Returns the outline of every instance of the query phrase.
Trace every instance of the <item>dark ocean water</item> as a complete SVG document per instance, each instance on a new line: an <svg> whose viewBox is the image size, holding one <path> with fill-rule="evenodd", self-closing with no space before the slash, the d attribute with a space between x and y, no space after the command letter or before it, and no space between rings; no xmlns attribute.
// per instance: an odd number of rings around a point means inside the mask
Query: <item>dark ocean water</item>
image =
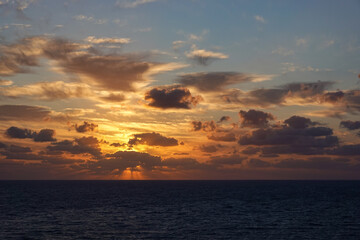
<svg viewBox="0 0 360 240"><path fill-rule="evenodd" d="M346 239L360 239L360 181L0 181L0 239Z"/></svg>

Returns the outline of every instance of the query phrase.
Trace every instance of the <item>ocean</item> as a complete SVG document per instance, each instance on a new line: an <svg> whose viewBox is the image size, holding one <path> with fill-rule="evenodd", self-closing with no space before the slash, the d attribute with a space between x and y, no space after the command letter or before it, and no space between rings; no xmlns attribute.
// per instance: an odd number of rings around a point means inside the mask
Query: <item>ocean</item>
<svg viewBox="0 0 360 240"><path fill-rule="evenodd" d="M0 181L0 239L328 239L356 240L360 239L360 181Z"/></svg>

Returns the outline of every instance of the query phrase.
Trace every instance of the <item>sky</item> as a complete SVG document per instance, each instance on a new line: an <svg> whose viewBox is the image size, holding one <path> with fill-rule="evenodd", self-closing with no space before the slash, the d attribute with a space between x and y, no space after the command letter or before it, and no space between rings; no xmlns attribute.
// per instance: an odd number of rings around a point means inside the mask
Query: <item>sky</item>
<svg viewBox="0 0 360 240"><path fill-rule="evenodd" d="M64 1L46 0L0 0L0 179L130 179L137 180L160 179L166 180L217 179L261 180L276 179L360 179L360 0L339 1L326 0L310 1L183 0L119 0L111 1L71 0Z"/></svg>

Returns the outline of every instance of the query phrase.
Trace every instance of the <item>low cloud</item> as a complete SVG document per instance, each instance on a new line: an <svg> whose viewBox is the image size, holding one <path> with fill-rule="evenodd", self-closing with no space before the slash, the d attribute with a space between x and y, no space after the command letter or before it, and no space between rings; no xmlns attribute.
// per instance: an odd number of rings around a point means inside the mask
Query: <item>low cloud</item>
<svg viewBox="0 0 360 240"><path fill-rule="evenodd" d="M229 56L223 53L210 51L202 49L197 49L196 47L192 47L192 51L188 52L185 53L186 57L195 61L199 64L205 66L209 64L213 61L216 60L227 59Z"/></svg>
<svg viewBox="0 0 360 240"><path fill-rule="evenodd" d="M261 16L259 15L255 15L254 18L257 22L264 23L266 23L265 19Z"/></svg>
<svg viewBox="0 0 360 240"><path fill-rule="evenodd" d="M360 121L353 121L347 120L349 121L341 121L340 123L340 127L345 128L349 130L355 130L360 129Z"/></svg>
<svg viewBox="0 0 360 240"><path fill-rule="evenodd" d="M230 142L234 142L236 141L236 137L234 133L230 132L227 132L223 133L215 133L207 136L207 137L209 140L218 141Z"/></svg>
<svg viewBox="0 0 360 240"><path fill-rule="evenodd" d="M181 84L186 87L195 87L197 90L205 92L220 91L224 90L225 87L236 84L240 83L249 82L257 82L266 80L271 79L272 76L239 73L235 72L199 72L197 73L191 73L182 75L176 80Z"/></svg>
<svg viewBox="0 0 360 240"><path fill-rule="evenodd" d="M64 152L67 152L73 154L89 154L93 156L97 157L101 156L100 141L96 138L91 136L89 137L76 138L73 140L66 140L54 143L50 144L52 145L47 146L47 150L49 153L56 154L60 154Z"/></svg>
<svg viewBox="0 0 360 240"><path fill-rule="evenodd" d="M226 121L230 121L231 119L231 117L229 116L223 116L223 118L222 116L218 122L219 123L225 122Z"/></svg>
<svg viewBox="0 0 360 240"><path fill-rule="evenodd" d="M212 132L216 130L217 128L217 127L216 123L212 120L213 121L193 121L191 122L192 130L195 131L199 131Z"/></svg>
<svg viewBox="0 0 360 240"><path fill-rule="evenodd" d="M6 130L5 135L10 138L24 139L27 138L33 139L36 142L52 142L57 140L53 137L55 136L55 131L51 129L42 129L38 132L28 129L24 128L24 129L12 126Z"/></svg>
<svg viewBox="0 0 360 240"><path fill-rule="evenodd" d="M269 123L269 121L276 119L275 118L272 114L257 110L251 109L247 111L248 112L242 110L239 112L240 122L242 127L259 128L267 127Z"/></svg>
<svg viewBox="0 0 360 240"><path fill-rule="evenodd" d="M184 88L178 88L175 87L171 88L155 88L149 91L145 95L145 100L149 101L148 106L164 109L174 108L181 109L190 109L198 104L202 100L201 96L193 97L188 89Z"/></svg>
<svg viewBox="0 0 360 240"><path fill-rule="evenodd" d="M178 140L177 140L174 138L172 138L166 137L158 133L152 132L154 133L148 133L134 134L134 138L130 139L129 138L128 145L131 146L141 144L145 145L154 146L164 146L162 147L171 146L175 146L179 145Z"/></svg>
<svg viewBox="0 0 360 240"><path fill-rule="evenodd" d="M298 129L303 129L317 124L316 122L312 122L311 119L299 116L295 116L295 115L291 117L290 118L285 120L284 123L288 125L290 127Z"/></svg>
<svg viewBox="0 0 360 240"><path fill-rule="evenodd" d="M116 7L125 8L135 8L142 5L158 1L159 0L117 0L115 4Z"/></svg>
<svg viewBox="0 0 360 240"><path fill-rule="evenodd" d="M74 127L77 132L81 133L88 132L92 132L96 130L98 126L97 124L92 123L85 121L84 120L83 124L75 124Z"/></svg>
<svg viewBox="0 0 360 240"><path fill-rule="evenodd" d="M148 81L151 75L184 67L184 64L172 63L159 63L146 61L150 54L104 54L98 50L95 51L87 45L81 44L58 38L36 37L24 38L16 44L6 45L2 46L1 50L0 65L0 76L9 76L14 74L31 72L31 67L40 66L40 59L43 57L54 61L56 70L72 75L84 82L104 89L122 91L135 91L135 84ZM91 41L102 41L109 42L109 39L97 39L95 38ZM44 84L42 86L34 85L39 88L43 88ZM120 41L119 39L114 41Z"/></svg>

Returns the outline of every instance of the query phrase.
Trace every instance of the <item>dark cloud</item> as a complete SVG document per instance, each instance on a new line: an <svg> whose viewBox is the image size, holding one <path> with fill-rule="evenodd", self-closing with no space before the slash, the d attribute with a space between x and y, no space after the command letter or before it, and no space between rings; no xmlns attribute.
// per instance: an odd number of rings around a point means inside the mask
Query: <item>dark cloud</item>
<svg viewBox="0 0 360 240"><path fill-rule="evenodd" d="M246 161L247 157L245 157L238 155L234 154L229 156L228 155L224 156L220 156L212 157L211 158L207 163L213 165L232 165L241 164L245 159Z"/></svg>
<svg viewBox="0 0 360 240"><path fill-rule="evenodd" d="M258 147L250 147L252 146L248 147L243 150L242 151L243 154L252 155L257 153L261 151L262 150Z"/></svg>
<svg viewBox="0 0 360 240"><path fill-rule="evenodd" d="M22 129L17 127L11 126L13 127L8 128L5 133L6 136L12 138L24 139L25 138L33 138L35 133L31 130L27 129Z"/></svg>
<svg viewBox="0 0 360 240"><path fill-rule="evenodd" d="M74 154L85 154L85 153L98 157L101 155L101 150L99 145L100 141L96 138L91 136L87 137L77 138L72 141L68 140L61 141L59 142L53 143L47 147L48 152L52 153L57 153L68 152Z"/></svg>
<svg viewBox="0 0 360 240"><path fill-rule="evenodd" d="M298 129L302 129L318 124L315 122L313 122L308 118L303 117L299 116L295 116L295 115L291 117L290 118L285 120L284 123L288 125L290 127Z"/></svg>
<svg viewBox="0 0 360 240"><path fill-rule="evenodd" d="M42 121L50 119L50 115L51 111L46 108L42 107L33 106L21 105L0 105L0 121L20 120L25 121Z"/></svg>
<svg viewBox="0 0 360 240"><path fill-rule="evenodd" d="M347 120L349 121L341 121L340 123L340 127L341 127L345 128L349 130L353 130L360 129L360 121L353 121Z"/></svg>
<svg viewBox="0 0 360 240"><path fill-rule="evenodd" d="M179 145L178 140L177 140L174 138L169 138L162 135L158 133L152 132L154 133L148 133L134 134L134 138L130 139L129 138L128 145L131 146L141 144L152 146L175 146Z"/></svg>
<svg viewBox="0 0 360 240"><path fill-rule="evenodd" d="M303 169L309 169L330 170L328 169L337 170L354 170L359 169L359 166L354 166L356 167L351 166L348 162L342 160L344 159L335 159L328 157L312 157L306 160L298 159L294 159L290 158L290 159L281 160L280 162L273 164L274 167L279 168Z"/></svg>
<svg viewBox="0 0 360 240"><path fill-rule="evenodd" d="M164 159L161 163L162 166L165 167L177 169L197 169L202 167L202 164L197 161L196 159L190 158L167 158L169 159Z"/></svg>
<svg viewBox="0 0 360 240"><path fill-rule="evenodd" d="M223 116L223 118L222 116L218 122L219 123L226 121L232 120L231 119L231 117L229 116Z"/></svg>
<svg viewBox="0 0 360 240"><path fill-rule="evenodd" d="M111 143L110 146L117 147L123 147L128 145L125 143Z"/></svg>
<svg viewBox="0 0 360 240"><path fill-rule="evenodd" d="M20 139L29 138L33 139L36 142L42 142L55 141L57 140L53 137L55 136L55 131L51 129L43 129L38 132L28 129L22 129L17 127L11 126L13 127L8 128L5 133L6 136L12 138L16 138Z"/></svg>
<svg viewBox="0 0 360 240"><path fill-rule="evenodd" d="M194 131L202 131L200 130L207 132L212 132L216 130L217 128L217 127L216 123L212 120L213 121L205 121L203 122L199 121L195 121L191 122L193 132Z"/></svg>
<svg viewBox="0 0 360 240"><path fill-rule="evenodd" d="M90 132L95 131L98 126L97 124L92 123L85 121L84 120L83 124L75 124L74 126L76 131L82 133L86 132Z"/></svg>
<svg viewBox="0 0 360 240"><path fill-rule="evenodd" d="M95 172L108 173L120 173L129 168L132 170L136 170L137 166L147 170L150 170L157 166L161 166L161 158L157 156L153 156L147 153L138 152L132 151L119 151L113 154L107 154L105 158L98 161L89 163L86 167Z"/></svg>
<svg viewBox="0 0 360 240"><path fill-rule="evenodd" d="M200 91L206 92L215 91L221 91L227 86L239 83L252 81L256 79L256 77L252 75L242 74L244 73L230 72L200 72L198 73L193 73L181 75L177 80L180 83L185 86L191 86L196 88Z"/></svg>
<svg viewBox="0 0 360 240"><path fill-rule="evenodd" d="M219 52L215 52L209 51L202 49L197 49L195 48L197 47L193 46L191 51L190 52L186 52L186 56L190 59L194 60L197 63L201 65L205 66L216 60L225 59L229 58L228 57L228 56L224 54Z"/></svg>
<svg viewBox="0 0 360 240"><path fill-rule="evenodd" d="M114 94L112 93L107 96L101 97L100 98L100 99L108 102L123 102L125 100L125 96L122 94Z"/></svg>
<svg viewBox="0 0 360 240"><path fill-rule="evenodd" d="M188 89L184 88L179 88L173 87L175 88L164 88L166 89L155 88L146 93L145 99L151 102L147 105L154 107L164 109L174 108L183 109L190 109L198 104L202 99L200 96L193 97Z"/></svg>
<svg viewBox="0 0 360 240"><path fill-rule="evenodd" d="M278 88L262 89L258 89L247 92L243 92L239 90L231 90L226 93L221 95L224 102L231 103L235 103L240 104L244 106L248 106L267 107L275 105L282 105L286 103L288 99L294 98L297 99L303 103L307 102L311 102L318 101L323 95L325 90L330 87L335 83L331 82L322 82L318 82L306 83L293 83L280 86Z"/></svg>
<svg viewBox="0 0 360 240"><path fill-rule="evenodd" d="M346 145L340 146L339 147L328 151L328 154L336 155L347 156L360 156L360 144L354 144L350 145Z"/></svg>
<svg viewBox="0 0 360 240"><path fill-rule="evenodd" d="M249 159L249 161L247 163L248 167L255 168L263 168L270 167L272 164L268 162L264 161L260 159L251 158L253 159Z"/></svg>
<svg viewBox="0 0 360 240"><path fill-rule="evenodd" d="M244 127L258 128L267 127L269 123L270 120L274 120L275 119L273 115L269 113L264 112L252 109L248 111L247 112L242 110L239 113L241 126Z"/></svg>
<svg viewBox="0 0 360 240"><path fill-rule="evenodd" d="M208 153L213 153L217 151L218 150L218 146L214 145L201 145L200 147L200 151Z"/></svg>
<svg viewBox="0 0 360 240"><path fill-rule="evenodd" d="M147 81L146 76L160 72L174 69L180 67L180 65L165 63L146 62L149 54L104 54L100 51L93 51L89 46L83 45L59 38L35 37L30 38L26 38L16 44L3 46L0 59L0 76L7 76L16 74L30 72L29 67L38 66L41 56L56 61L57 65L66 73L76 76L81 80L99 87L111 90L130 91L135 91L134 83ZM115 99L110 96L110 100Z"/></svg>
<svg viewBox="0 0 360 240"><path fill-rule="evenodd" d="M259 129L254 131L250 134L241 137L238 144L245 145L285 145L292 144L302 146L321 146L325 145L333 146L338 141L335 141L336 136L331 136L333 133L332 129L325 127L314 127L303 129L298 129L286 127L281 128L267 129Z"/></svg>
<svg viewBox="0 0 360 240"><path fill-rule="evenodd" d="M332 103L336 103L340 101L344 98L345 95L343 91L339 91L335 92L328 92L324 94L321 96L321 100L324 102Z"/></svg>
<svg viewBox="0 0 360 240"><path fill-rule="evenodd" d="M236 137L234 133L230 132L227 132L223 133L217 133L209 135L207 137L209 140L218 141L230 142L234 142L236 141Z"/></svg>
<svg viewBox="0 0 360 240"><path fill-rule="evenodd" d="M55 133L55 131L51 129L41 129L40 132L35 134L34 138L33 138L35 142L43 142L56 141L55 137L54 139Z"/></svg>

